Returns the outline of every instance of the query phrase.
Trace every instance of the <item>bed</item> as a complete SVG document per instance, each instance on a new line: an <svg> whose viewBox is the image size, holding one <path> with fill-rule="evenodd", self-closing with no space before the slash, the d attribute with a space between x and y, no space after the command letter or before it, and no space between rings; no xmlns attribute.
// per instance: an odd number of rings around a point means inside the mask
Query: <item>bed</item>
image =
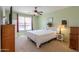
<svg viewBox="0 0 79 59"><path fill-rule="evenodd" d="M28 39L29 38L36 43L37 48L39 48L39 46L45 42L46 42L57 37L57 33L56 35L57 31L53 30L34 30L32 31L28 31L27 34Z"/></svg>

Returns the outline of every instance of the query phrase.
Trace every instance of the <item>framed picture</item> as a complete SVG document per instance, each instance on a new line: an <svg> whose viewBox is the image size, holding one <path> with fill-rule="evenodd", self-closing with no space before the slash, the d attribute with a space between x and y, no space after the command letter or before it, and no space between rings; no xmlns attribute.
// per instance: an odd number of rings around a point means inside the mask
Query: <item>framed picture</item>
<svg viewBox="0 0 79 59"><path fill-rule="evenodd" d="M62 25L67 25L67 20L62 20Z"/></svg>
<svg viewBox="0 0 79 59"><path fill-rule="evenodd" d="M67 18L63 18L61 22L62 25L67 26L67 22L68 24Z"/></svg>

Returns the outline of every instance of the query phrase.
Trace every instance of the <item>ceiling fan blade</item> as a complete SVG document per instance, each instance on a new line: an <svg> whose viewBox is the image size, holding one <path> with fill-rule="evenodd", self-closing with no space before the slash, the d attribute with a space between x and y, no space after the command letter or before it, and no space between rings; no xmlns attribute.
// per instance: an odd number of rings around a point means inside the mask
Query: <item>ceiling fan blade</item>
<svg viewBox="0 0 79 59"><path fill-rule="evenodd" d="M42 15L41 13L40 15Z"/></svg>
<svg viewBox="0 0 79 59"><path fill-rule="evenodd" d="M43 11L38 11L37 8L39 7L35 7L34 13L39 14L37 15L42 15Z"/></svg>
<svg viewBox="0 0 79 59"><path fill-rule="evenodd" d="M43 13L43 11L38 11L41 13Z"/></svg>
<svg viewBox="0 0 79 59"><path fill-rule="evenodd" d="M36 6L34 12L38 12L37 9L37 8Z"/></svg>

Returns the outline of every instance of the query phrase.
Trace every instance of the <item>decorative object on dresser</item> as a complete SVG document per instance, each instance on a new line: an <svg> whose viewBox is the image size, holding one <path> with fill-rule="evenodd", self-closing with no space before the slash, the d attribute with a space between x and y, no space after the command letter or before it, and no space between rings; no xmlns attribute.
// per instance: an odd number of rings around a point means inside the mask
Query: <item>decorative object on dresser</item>
<svg viewBox="0 0 79 59"><path fill-rule="evenodd" d="M2 52L14 52L15 50L15 25L9 24L5 25L1 25L1 48Z"/></svg>
<svg viewBox="0 0 79 59"><path fill-rule="evenodd" d="M79 27L70 27L70 48L75 50L79 51Z"/></svg>

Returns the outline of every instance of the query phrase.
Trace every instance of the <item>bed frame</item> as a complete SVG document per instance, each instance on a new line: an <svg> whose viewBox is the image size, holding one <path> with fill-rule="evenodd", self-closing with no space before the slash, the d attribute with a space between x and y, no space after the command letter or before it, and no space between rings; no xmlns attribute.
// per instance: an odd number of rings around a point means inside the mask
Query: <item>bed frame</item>
<svg viewBox="0 0 79 59"><path fill-rule="evenodd" d="M38 47L41 48L41 46L47 43L50 43L52 41L57 39L58 38L54 38L50 40L43 43ZM36 43L37 42L34 42L31 38L27 37L29 40L37 46Z"/></svg>

